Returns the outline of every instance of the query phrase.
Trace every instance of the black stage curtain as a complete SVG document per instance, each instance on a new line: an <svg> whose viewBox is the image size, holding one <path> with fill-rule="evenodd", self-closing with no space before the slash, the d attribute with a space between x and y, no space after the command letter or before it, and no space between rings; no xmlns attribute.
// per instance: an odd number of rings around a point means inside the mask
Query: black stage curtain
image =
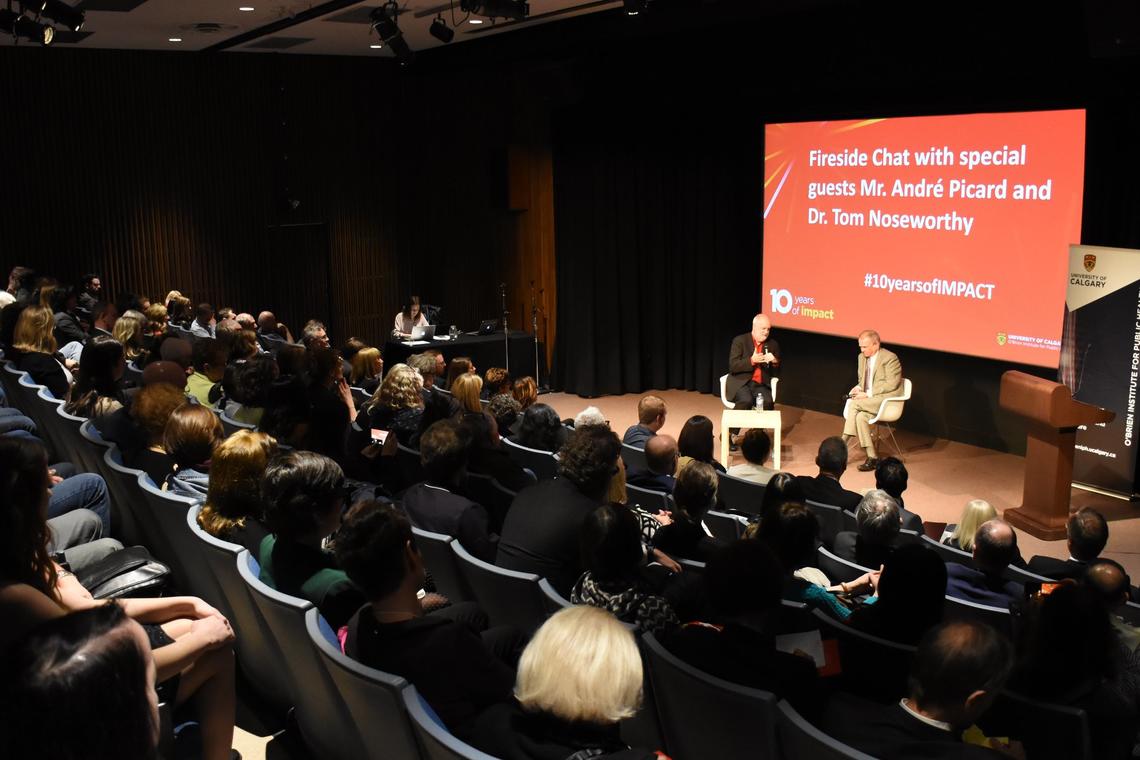
<svg viewBox="0 0 1140 760"><path fill-rule="evenodd" d="M760 155L762 134L742 131L739 120L731 135L671 116L655 119L642 110L637 119L654 126L652 138L636 133L623 140L608 129L600 137L596 112L565 113L555 120L554 161L559 339L554 364L554 384L565 391L590 396L673 388L714 391L718 376L726 371L728 350L732 336L750 329L750 319L759 307L762 180L760 167L740 160L742 155ZM625 116L618 123L635 123Z"/></svg>

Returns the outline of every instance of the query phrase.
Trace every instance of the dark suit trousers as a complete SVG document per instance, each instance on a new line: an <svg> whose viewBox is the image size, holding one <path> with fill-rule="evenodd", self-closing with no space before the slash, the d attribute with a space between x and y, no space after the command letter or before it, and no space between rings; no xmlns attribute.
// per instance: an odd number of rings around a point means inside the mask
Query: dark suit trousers
<svg viewBox="0 0 1140 760"><path fill-rule="evenodd" d="M771 389L767 384L757 383L751 379L739 388L733 399L734 409L739 410L754 409L757 396L762 397L763 409L772 410L774 406ZM739 428L730 429L730 435L737 435Z"/></svg>

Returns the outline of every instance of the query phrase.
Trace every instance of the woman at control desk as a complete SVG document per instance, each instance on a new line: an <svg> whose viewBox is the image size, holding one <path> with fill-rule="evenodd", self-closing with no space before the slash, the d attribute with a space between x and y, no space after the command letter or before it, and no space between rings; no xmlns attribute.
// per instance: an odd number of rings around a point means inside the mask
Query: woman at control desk
<svg viewBox="0 0 1140 760"><path fill-rule="evenodd" d="M418 296L412 295L408 299L402 310L395 316L393 333L394 337L403 338L410 337L413 327L429 325L428 320L421 311L420 300Z"/></svg>

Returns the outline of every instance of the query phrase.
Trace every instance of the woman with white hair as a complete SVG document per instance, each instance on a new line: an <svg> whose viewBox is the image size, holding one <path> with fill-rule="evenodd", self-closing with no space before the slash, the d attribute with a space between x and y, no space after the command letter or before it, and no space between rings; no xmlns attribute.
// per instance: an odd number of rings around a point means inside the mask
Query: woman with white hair
<svg viewBox="0 0 1140 760"><path fill-rule="evenodd" d="M503 760L542 760L573 757L605 758L618 755L625 760L651 760L657 757L655 752L631 749L620 739L618 722L636 714L641 704L643 676L642 663L633 634L610 613L590 606L575 606L558 611L536 633L522 654L518 668L513 703L497 705L486 710L477 722L471 744Z"/></svg>

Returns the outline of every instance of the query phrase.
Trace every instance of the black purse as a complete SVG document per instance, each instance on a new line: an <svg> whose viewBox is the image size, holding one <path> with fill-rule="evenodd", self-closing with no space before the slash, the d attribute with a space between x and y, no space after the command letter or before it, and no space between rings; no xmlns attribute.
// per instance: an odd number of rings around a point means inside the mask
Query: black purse
<svg viewBox="0 0 1140 760"><path fill-rule="evenodd" d="M107 599L160 596L169 583L171 574L169 567L153 558L144 546L135 546L118 550L76 574L77 580L97 599Z"/></svg>

